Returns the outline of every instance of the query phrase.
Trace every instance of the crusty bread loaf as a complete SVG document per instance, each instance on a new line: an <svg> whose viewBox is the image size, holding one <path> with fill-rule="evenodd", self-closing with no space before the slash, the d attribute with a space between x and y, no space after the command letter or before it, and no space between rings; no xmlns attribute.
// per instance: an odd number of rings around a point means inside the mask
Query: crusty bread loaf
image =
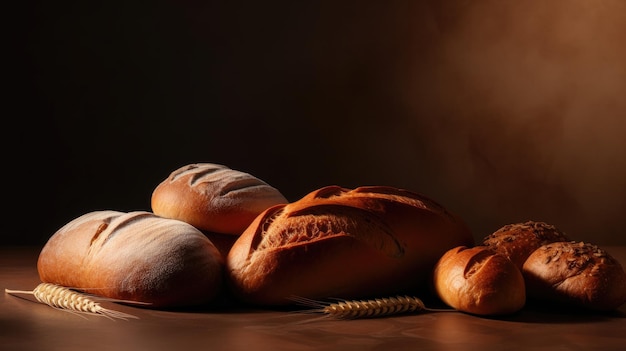
<svg viewBox="0 0 626 351"><path fill-rule="evenodd" d="M352 190L336 186L329 186L317 190L292 203L273 206L259 215L233 245L226 260L227 276L232 292L244 302L263 305L287 305L293 296L315 299L377 297L400 293L414 293L428 289L428 279L436 261L447 250L458 245L473 245L473 237L463 221L432 200L412 192L386 186L362 187Z"/></svg>
<svg viewBox="0 0 626 351"><path fill-rule="evenodd" d="M606 251L590 243L568 241L570 242L557 242L545 245L534 251L528 258L523 267L523 274L526 281L528 296L534 300L547 301L562 306L571 306L598 311L615 309L626 303L626 274L621 264Z"/></svg>
<svg viewBox="0 0 626 351"><path fill-rule="evenodd" d="M527 221L522 223L509 224L502 227L493 233L485 237L482 244L509 258L521 270L525 261L531 253L541 246L550 243L570 240L567 235L555 226L544 222L532 221Z"/></svg>
<svg viewBox="0 0 626 351"><path fill-rule="evenodd" d="M227 234L240 235L256 216L266 209L274 205L288 202L284 196L275 188L263 181L247 173L234 170L222 165L210 163L197 163L184 166L174 171L155 188L152 194L151 203L152 211L159 216L182 220L204 231Z"/></svg>
<svg viewBox="0 0 626 351"><path fill-rule="evenodd" d="M211 302L223 289L224 259L213 244L198 229L182 221L162 218L148 212L95 211L83 215L69 222L52 235L40 253L37 266L41 281L78 289L97 295L117 299L148 303L150 307L175 307L197 305Z"/></svg>
<svg viewBox="0 0 626 351"><path fill-rule="evenodd" d="M433 285L437 294L444 303L460 311L478 315L503 315L515 313L523 308L526 302L525 283L521 271L506 257L484 246L467 247L461 246L450 249L444 254L437 263L433 272Z"/></svg>

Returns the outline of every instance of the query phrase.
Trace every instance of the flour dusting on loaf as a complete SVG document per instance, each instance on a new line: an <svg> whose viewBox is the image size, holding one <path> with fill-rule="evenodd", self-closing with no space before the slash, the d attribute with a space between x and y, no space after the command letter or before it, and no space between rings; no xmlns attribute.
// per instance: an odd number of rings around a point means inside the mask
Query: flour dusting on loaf
<svg viewBox="0 0 626 351"><path fill-rule="evenodd" d="M218 233L239 235L256 216L266 209L274 205L288 202L281 192L264 181L248 173L231 169L223 165L210 163L194 163L182 167L174 171L154 189L151 200L152 209L155 214L164 217L182 220L191 224L202 230Z"/></svg>
<svg viewBox="0 0 626 351"><path fill-rule="evenodd" d="M146 303L153 307L170 307L194 305L208 303L222 291L223 281L224 258L213 244L201 231L187 223L177 220L162 218L145 211L124 212L110 211L95 211L79 217L68 223L51 236L40 253L37 265L40 278L44 282L70 287L111 298Z"/></svg>

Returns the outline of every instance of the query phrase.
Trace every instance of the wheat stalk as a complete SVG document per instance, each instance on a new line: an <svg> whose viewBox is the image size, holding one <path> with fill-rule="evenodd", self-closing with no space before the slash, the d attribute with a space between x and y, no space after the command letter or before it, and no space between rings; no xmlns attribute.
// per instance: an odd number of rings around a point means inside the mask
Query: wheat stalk
<svg viewBox="0 0 626 351"><path fill-rule="evenodd" d="M126 320L132 318L138 319L136 316L122 312L109 309L103 307L88 295L59 285L48 283L41 283L36 288L31 291L4 289L7 294L30 294L34 296L37 301L50 306L54 308L73 313L103 316L110 319L121 319Z"/></svg>
<svg viewBox="0 0 626 351"><path fill-rule="evenodd" d="M314 308L305 312L320 313L326 316L338 319L354 319L379 317L407 313L425 311L451 311L446 309L444 310L427 308L421 299L411 296L399 296L394 297L370 299L366 300L340 300L339 302L331 303L323 302L300 297L292 297L293 301L306 306Z"/></svg>

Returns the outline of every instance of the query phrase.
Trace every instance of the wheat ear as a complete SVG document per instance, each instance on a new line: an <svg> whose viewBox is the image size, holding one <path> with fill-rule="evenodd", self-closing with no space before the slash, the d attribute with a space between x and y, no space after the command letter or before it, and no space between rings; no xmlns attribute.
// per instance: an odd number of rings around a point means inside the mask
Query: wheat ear
<svg viewBox="0 0 626 351"><path fill-rule="evenodd" d="M314 308L304 312L319 313L337 319L351 319L370 318L424 311L450 311L444 310L427 308L421 299L411 296L399 296L394 297L370 299L366 300L339 300L339 302L331 303L318 301L300 297L292 297L292 301Z"/></svg>
<svg viewBox="0 0 626 351"><path fill-rule="evenodd" d="M87 295L71 289L59 285L48 283L41 283L36 288L31 291L15 290L5 289L5 292L11 294L30 294L34 296L36 300L42 303L61 310L81 315L82 314L102 316L111 319L121 319L125 320L133 318L137 319L138 317L126 313L105 308Z"/></svg>

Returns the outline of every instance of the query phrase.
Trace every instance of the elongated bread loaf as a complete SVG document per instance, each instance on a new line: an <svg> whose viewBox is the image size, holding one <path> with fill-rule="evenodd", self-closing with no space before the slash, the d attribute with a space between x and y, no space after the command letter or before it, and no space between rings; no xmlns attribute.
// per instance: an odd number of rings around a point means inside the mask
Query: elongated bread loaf
<svg viewBox="0 0 626 351"><path fill-rule="evenodd" d="M73 288L97 295L117 299L148 303L148 307L175 307L197 305L211 302L223 289L223 278L224 260L216 248L204 234L190 224L176 220L162 218L148 212L95 211L83 215L71 221L57 231L47 242L40 253L37 266L41 281Z"/></svg>
<svg viewBox="0 0 626 351"><path fill-rule="evenodd" d="M521 272L512 261L503 255L499 254L484 246L467 247L459 246L446 252L436 264L433 275L433 284L436 292L443 302L460 311L478 315L502 315L514 313L522 309L526 302L525 283Z"/></svg>
<svg viewBox="0 0 626 351"><path fill-rule="evenodd" d="M580 308L588 310L613 310L626 303L626 274L621 264L606 251L598 246L589 243L570 241L568 242L557 242L545 245L534 251L528 258L524 264L523 271L527 286L528 296L536 300L549 302L561 306Z"/></svg>
<svg viewBox="0 0 626 351"><path fill-rule="evenodd" d="M210 163L197 163L184 166L174 171L154 189L151 199L152 211L159 216L182 220L204 231L235 235L240 235L256 216L266 209L274 205L288 202L284 196L275 188L263 181L247 173L234 170L222 165Z"/></svg>
<svg viewBox="0 0 626 351"><path fill-rule="evenodd" d="M242 300L252 304L271 305L284 305L292 303L291 298L295 296L315 299L377 297L400 293L415 293L428 290L428 280L435 263L445 251L458 245L473 245L473 237L463 221L432 200L410 191L384 186L360 187L352 190L336 186L329 186L317 190L292 203L273 206L259 215L234 244L227 257L227 278L233 293Z"/></svg>

